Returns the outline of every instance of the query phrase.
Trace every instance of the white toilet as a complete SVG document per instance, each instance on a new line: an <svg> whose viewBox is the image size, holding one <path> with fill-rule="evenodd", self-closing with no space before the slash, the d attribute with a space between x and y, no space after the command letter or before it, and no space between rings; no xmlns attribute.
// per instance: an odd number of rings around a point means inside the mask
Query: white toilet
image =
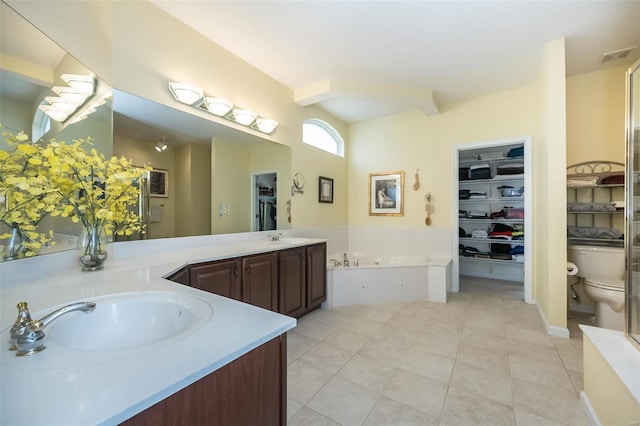
<svg viewBox="0 0 640 426"><path fill-rule="evenodd" d="M584 279L584 288L587 294L596 304L595 322L598 327L624 331L625 271L625 253L623 248L598 246L578 245L569 245L568 250L568 260L576 265L578 269L577 276Z"/></svg>

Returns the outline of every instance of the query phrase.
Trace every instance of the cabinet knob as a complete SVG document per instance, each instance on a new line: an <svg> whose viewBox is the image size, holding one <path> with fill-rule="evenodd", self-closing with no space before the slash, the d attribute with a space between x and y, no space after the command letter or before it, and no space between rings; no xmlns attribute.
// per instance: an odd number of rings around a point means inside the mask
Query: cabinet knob
<svg viewBox="0 0 640 426"><path fill-rule="evenodd" d="M237 277L238 277L239 273L239 269L238 269L237 265L234 265L233 272L234 276Z"/></svg>

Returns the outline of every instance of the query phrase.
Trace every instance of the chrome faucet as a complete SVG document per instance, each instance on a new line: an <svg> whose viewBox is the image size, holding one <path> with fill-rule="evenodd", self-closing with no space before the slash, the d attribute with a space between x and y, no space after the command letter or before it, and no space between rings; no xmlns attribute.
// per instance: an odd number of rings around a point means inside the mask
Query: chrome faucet
<svg viewBox="0 0 640 426"><path fill-rule="evenodd" d="M44 342L46 336L42 330L51 322L57 318L69 312L77 311L90 312L95 309L96 304L92 302L80 302L67 305L56 310L45 316L39 320L32 320L27 304L25 301L17 303L18 316L10 331L11 336L10 345L10 350L16 350L16 356L22 356L31 355L45 349Z"/></svg>
<svg viewBox="0 0 640 426"><path fill-rule="evenodd" d="M343 258L343 263L344 267L349 267L349 262L348 258L347 253L344 253Z"/></svg>
<svg viewBox="0 0 640 426"><path fill-rule="evenodd" d="M283 235L281 234L283 233L279 233L277 234L272 234L268 236L269 241L272 242L279 242Z"/></svg>

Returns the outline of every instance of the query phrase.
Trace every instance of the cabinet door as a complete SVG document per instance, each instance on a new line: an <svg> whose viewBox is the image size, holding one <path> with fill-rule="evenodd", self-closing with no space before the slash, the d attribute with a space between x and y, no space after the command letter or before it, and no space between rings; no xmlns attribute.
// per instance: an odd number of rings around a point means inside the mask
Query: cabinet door
<svg viewBox="0 0 640 426"><path fill-rule="evenodd" d="M242 301L266 309L278 312L278 287L277 256L276 252L263 254L242 258L243 273L242 282Z"/></svg>
<svg viewBox="0 0 640 426"><path fill-rule="evenodd" d="M209 292L234 299L240 300L241 294L240 259L229 259L190 267L190 286Z"/></svg>
<svg viewBox="0 0 640 426"><path fill-rule="evenodd" d="M305 247L300 247L279 252L279 261L278 265L279 273L279 289L280 293L279 298L279 312L286 315L292 316L297 318L302 315L305 309L306 301L306 251Z"/></svg>
<svg viewBox="0 0 640 426"><path fill-rule="evenodd" d="M308 312L320 306L320 304L326 300L326 243L314 245L307 247L307 312Z"/></svg>
<svg viewBox="0 0 640 426"><path fill-rule="evenodd" d="M185 285L189 285L189 279L190 267L186 267L176 272L167 278L169 280Z"/></svg>

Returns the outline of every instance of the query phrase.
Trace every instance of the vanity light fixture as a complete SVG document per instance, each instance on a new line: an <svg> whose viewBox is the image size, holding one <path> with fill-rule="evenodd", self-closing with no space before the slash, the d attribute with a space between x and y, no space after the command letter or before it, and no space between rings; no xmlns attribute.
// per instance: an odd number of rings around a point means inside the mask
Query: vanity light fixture
<svg viewBox="0 0 640 426"><path fill-rule="evenodd" d="M246 109L234 108L233 103L223 98L207 96L203 92L201 88L190 84L175 82L169 82L169 90L177 101L193 106L234 122L251 128L270 135L275 130L279 123L275 120L258 117L257 113Z"/></svg>
<svg viewBox="0 0 640 426"><path fill-rule="evenodd" d="M253 128L264 133L271 134L279 124L276 120L260 118L257 118L251 126Z"/></svg>
<svg viewBox="0 0 640 426"><path fill-rule="evenodd" d="M243 109L234 108L228 115L227 117L231 120L235 121L242 125L249 126L256 120L257 116L255 112L249 110Z"/></svg>
<svg viewBox="0 0 640 426"><path fill-rule="evenodd" d="M49 96L44 99L48 104L41 104L38 108L55 121L64 122L82 106L90 97L94 95L96 83L94 77L90 75L66 74L62 74L61 79L70 86L55 86L50 89L59 96Z"/></svg>
<svg viewBox="0 0 640 426"><path fill-rule="evenodd" d="M171 92L175 99L182 103L195 106L200 103L200 102L204 96L202 89L196 86L190 84L173 82L169 82L169 88Z"/></svg>
<svg viewBox="0 0 640 426"><path fill-rule="evenodd" d="M60 78L64 81L71 87L81 92L88 93L93 93L95 90L95 79L92 75L63 74Z"/></svg>
<svg viewBox="0 0 640 426"><path fill-rule="evenodd" d="M206 96L204 100L204 106L207 111L215 115L223 117L227 115L233 108L233 104L229 101L223 98L210 97Z"/></svg>
<svg viewBox="0 0 640 426"><path fill-rule="evenodd" d="M166 143L166 137L162 136L164 137L159 138L159 139L155 147L156 151L161 152L162 152L167 149L168 145Z"/></svg>

